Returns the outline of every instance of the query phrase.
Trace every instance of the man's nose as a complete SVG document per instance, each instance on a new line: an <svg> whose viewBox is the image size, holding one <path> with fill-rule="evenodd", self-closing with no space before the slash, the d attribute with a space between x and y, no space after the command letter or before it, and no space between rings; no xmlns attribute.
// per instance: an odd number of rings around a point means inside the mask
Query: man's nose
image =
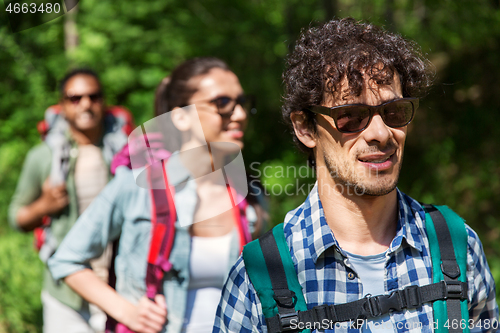
<svg viewBox="0 0 500 333"><path fill-rule="evenodd" d="M373 116L369 125L363 132L363 135L366 141L369 142L376 141L383 145L385 145L392 135L390 127L385 124L382 118L377 111Z"/></svg>
<svg viewBox="0 0 500 333"><path fill-rule="evenodd" d="M91 106L92 102L92 101L89 95L83 95L79 103L80 106L84 108L87 108Z"/></svg>

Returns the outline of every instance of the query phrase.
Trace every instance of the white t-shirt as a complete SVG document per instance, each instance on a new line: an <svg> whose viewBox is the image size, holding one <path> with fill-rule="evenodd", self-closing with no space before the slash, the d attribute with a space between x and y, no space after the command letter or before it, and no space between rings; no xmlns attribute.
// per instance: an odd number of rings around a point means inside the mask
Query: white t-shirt
<svg viewBox="0 0 500 333"><path fill-rule="evenodd" d="M229 255L232 236L232 231L224 236L216 237L192 237L190 260L190 277L186 307L185 323L183 328L183 332L188 333L208 333L212 332L216 311L221 295L222 288L226 278L227 269L229 265Z"/></svg>
<svg viewBox="0 0 500 333"><path fill-rule="evenodd" d="M374 255L364 256L353 254L345 251L350 262L354 267L362 284L364 296L365 295L369 294L373 296L386 294L384 282L385 280L385 272L386 252ZM390 320L389 313L378 318L369 319L363 324L362 333L395 333L396 330Z"/></svg>

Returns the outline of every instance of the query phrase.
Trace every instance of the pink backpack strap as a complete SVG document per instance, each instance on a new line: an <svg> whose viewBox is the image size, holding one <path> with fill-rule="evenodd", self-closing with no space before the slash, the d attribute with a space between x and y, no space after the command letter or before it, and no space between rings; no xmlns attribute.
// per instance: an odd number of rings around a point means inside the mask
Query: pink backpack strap
<svg viewBox="0 0 500 333"><path fill-rule="evenodd" d="M146 275L146 296L152 300L154 300L155 295L162 292L162 282L164 274L171 269L169 258L172 249L175 236L175 223L177 218L173 196L174 192L174 187L169 185L168 179L164 167L170 153L158 146L150 146L151 142L146 138L148 148L152 148L157 160L152 165L148 165L151 161L143 161L147 166L148 178L151 197L151 238ZM131 169L130 154L127 144L118 155L116 155L111 165L111 169L113 174L118 166L124 165ZM132 333L132 331L124 325L117 322L108 316L108 321L106 325L106 333Z"/></svg>
<svg viewBox="0 0 500 333"><path fill-rule="evenodd" d="M147 298L153 299L157 294L162 292L162 281L164 273L169 271L172 267L169 258L174 243L176 215L174 199L173 197L174 187L169 185L168 179L164 167L165 159L153 164L148 170L150 184L160 181L164 181L165 187L159 189L151 186L152 210L151 214L152 230L146 277Z"/></svg>
<svg viewBox="0 0 500 333"><path fill-rule="evenodd" d="M151 220L152 226L150 247L148 257L146 276L146 294L149 299L153 301L156 295L163 292L162 284L164 273L169 271L172 267L169 258L172 249L175 236L175 230L176 212L172 192L175 188L169 186L168 179L164 167L164 160L153 163L147 170L150 185L151 201ZM133 333L130 329L124 325L108 318L107 329L106 333L113 332L109 327L114 327L114 331L114 333ZM153 184L157 185L163 181L166 188L154 188Z"/></svg>
<svg viewBox="0 0 500 333"><path fill-rule="evenodd" d="M240 254L243 250L243 247L252 240L249 230L247 217L246 216L246 209L248 205L247 201L243 198L231 187L227 185L229 196L231 200L233 215L238 231L240 247ZM236 205L233 198L237 198L238 204Z"/></svg>
<svg viewBox="0 0 500 333"><path fill-rule="evenodd" d="M115 175L116 171L116 169L120 166L125 166L130 169L132 169L130 158L129 146L130 145L126 144L119 153L116 154L113 159L110 165L110 171L113 176Z"/></svg>

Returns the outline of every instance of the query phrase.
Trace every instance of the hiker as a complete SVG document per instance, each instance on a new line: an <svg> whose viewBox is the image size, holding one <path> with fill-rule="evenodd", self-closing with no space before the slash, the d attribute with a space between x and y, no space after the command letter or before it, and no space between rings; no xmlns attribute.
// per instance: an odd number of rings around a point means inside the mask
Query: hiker
<svg viewBox="0 0 500 333"><path fill-rule="evenodd" d="M131 134L139 133L116 159L120 165L116 170L116 175L77 223L49 263L54 279L62 279L87 300L98 305L119 323L110 329L118 332L211 332L222 287L230 268L240 253L243 245L252 239L250 233L258 234L263 228L264 213L261 198L250 192L246 200L238 192L249 190L245 174L242 188L241 180L228 175L229 182L216 182L215 178L222 166L228 170L225 158L231 154L238 153L243 146L243 138L249 107L238 78L223 61L215 58L202 57L185 61L172 71L171 76L163 80L157 90L156 117L135 130ZM104 243L118 241L115 260L116 290L96 278L86 263L91 258L101 254ZM228 198L229 187L236 204L220 210L221 198ZM144 139L142 149L134 151L135 143ZM154 130L150 130L151 126L159 126Z"/></svg>
<svg viewBox="0 0 500 333"><path fill-rule="evenodd" d="M46 110L45 119L38 125L44 141L30 150L26 158L9 211L11 226L22 231L34 230L41 260L45 262L55 251L61 241L90 203L105 186L110 178L109 166L114 155L120 151L127 142L127 128L131 119L128 111L118 107L106 107L100 81L96 73L87 69L77 69L68 73L60 83L60 103ZM103 332L107 316L96 307L91 306L65 284L55 282L47 267L44 272L44 279L42 291L43 317L43 333L76 332ZM92 262L101 279L107 280L108 267L111 252L109 249L102 257Z"/></svg>
<svg viewBox="0 0 500 333"><path fill-rule="evenodd" d="M335 332L432 332L434 328L446 326L446 322L432 310L446 303L444 314L455 319L448 321L449 332L458 332L469 326L472 332L489 332L498 330L498 309L495 297L495 286L478 235L447 207L424 206L397 188L408 124L416 113L420 96L431 83L432 75L428 63L415 43L368 23L357 22L350 17L303 30L288 60L283 76L286 89L282 111L284 119L291 127L295 142L314 164L317 182L302 205L288 213L281 224L259 240L248 244L230 272L218 308L213 332L275 332L306 329ZM463 239L463 250L453 249ZM432 263L441 254L442 265ZM456 227L448 228L447 224L455 223ZM432 233L431 221L437 231ZM436 235L439 242L431 240Z"/></svg>

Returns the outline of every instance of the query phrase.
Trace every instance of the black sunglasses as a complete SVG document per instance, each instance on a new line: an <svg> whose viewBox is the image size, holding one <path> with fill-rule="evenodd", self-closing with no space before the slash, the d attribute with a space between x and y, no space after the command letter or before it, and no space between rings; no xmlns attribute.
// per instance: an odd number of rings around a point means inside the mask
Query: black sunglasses
<svg viewBox="0 0 500 333"><path fill-rule="evenodd" d="M344 133L355 133L360 132L368 127L375 112L377 111L386 125L394 128L403 127L409 124L413 118L416 109L418 108L419 102L419 98L401 98L381 104L377 106L372 106L361 104L353 104L330 107L318 106L311 106L308 110L315 113L326 115L332 118L338 131Z"/></svg>
<svg viewBox="0 0 500 333"><path fill-rule="evenodd" d="M90 99L92 103L95 103L102 100L102 93L100 92L97 93L85 95L78 95L66 96L65 99L69 100L71 103L76 105L80 103L81 99L86 96Z"/></svg>
<svg viewBox="0 0 500 333"><path fill-rule="evenodd" d="M230 97L224 96L218 97L209 101L209 103L215 104L217 107L219 115L223 118L227 119L231 118L231 117L234 112L236 105L240 105L247 113L251 110L254 103L252 96L245 95L241 95L234 99Z"/></svg>

